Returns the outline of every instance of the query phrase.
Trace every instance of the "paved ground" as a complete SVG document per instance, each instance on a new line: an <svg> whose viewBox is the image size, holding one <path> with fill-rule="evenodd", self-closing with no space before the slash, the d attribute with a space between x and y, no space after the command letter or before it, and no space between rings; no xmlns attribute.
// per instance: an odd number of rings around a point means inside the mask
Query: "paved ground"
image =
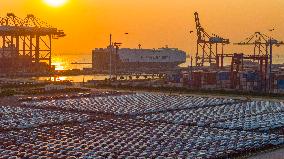
<svg viewBox="0 0 284 159"><path fill-rule="evenodd" d="M279 149L271 152L258 154L258 155L248 158L251 159L284 159L284 148L280 149Z"/></svg>

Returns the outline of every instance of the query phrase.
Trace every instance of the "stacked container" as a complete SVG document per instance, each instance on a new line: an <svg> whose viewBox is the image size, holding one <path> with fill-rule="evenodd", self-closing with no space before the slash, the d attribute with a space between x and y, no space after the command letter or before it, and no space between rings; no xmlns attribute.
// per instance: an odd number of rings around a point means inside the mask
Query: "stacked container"
<svg viewBox="0 0 284 159"><path fill-rule="evenodd" d="M266 77L262 77L259 72L255 71L248 71L234 72L233 74L229 71L211 72L197 71L192 72L185 72L169 76L169 82L175 85L179 85L179 87L188 86L189 88L196 89L215 90L213 89L238 90L242 90L246 92L260 92L271 89L271 93L284 93L284 75L277 75L273 73L266 76L267 81L263 80ZM231 80L233 77L234 81ZM271 79L271 84L270 82Z"/></svg>
<svg viewBox="0 0 284 159"><path fill-rule="evenodd" d="M230 76L230 72L228 71L220 71L222 72L218 72L217 78L217 82L218 88L225 89L229 89L231 85Z"/></svg>
<svg viewBox="0 0 284 159"><path fill-rule="evenodd" d="M179 74L173 74L169 76L168 75L168 80L173 83L180 83L182 78L181 79L181 75Z"/></svg>
<svg viewBox="0 0 284 159"><path fill-rule="evenodd" d="M278 75L276 79L277 87L277 93L284 93L284 75L280 75L279 76Z"/></svg>
<svg viewBox="0 0 284 159"><path fill-rule="evenodd" d="M215 72L204 72L203 77L202 84L202 88L207 89L216 89L217 85L217 73Z"/></svg>
<svg viewBox="0 0 284 159"><path fill-rule="evenodd" d="M240 80L240 89L244 90L245 91L258 91L262 89L262 82L264 82L259 79L261 79L259 73L255 72L242 72L239 74Z"/></svg>
<svg viewBox="0 0 284 159"><path fill-rule="evenodd" d="M261 86L260 81L260 77L258 73L254 72L247 72L247 81L248 89L251 90L258 90L262 89L259 87Z"/></svg>
<svg viewBox="0 0 284 159"><path fill-rule="evenodd" d="M191 88L196 88L198 89L202 87L203 72L192 72L191 77L189 81L189 84Z"/></svg>
<svg viewBox="0 0 284 159"><path fill-rule="evenodd" d="M247 73L245 72L241 72L239 73L240 79L240 90L248 90L247 81Z"/></svg>

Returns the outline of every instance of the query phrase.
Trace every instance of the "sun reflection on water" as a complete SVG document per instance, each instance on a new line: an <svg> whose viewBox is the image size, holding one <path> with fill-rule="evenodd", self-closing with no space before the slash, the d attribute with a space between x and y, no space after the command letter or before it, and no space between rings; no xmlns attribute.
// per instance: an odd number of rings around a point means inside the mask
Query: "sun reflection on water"
<svg viewBox="0 0 284 159"><path fill-rule="evenodd" d="M55 70L60 71L61 70L65 70L65 68L63 64L64 63L59 62L55 62L51 64L55 66Z"/></svg>
<svg viewBox="0 0 284 159"><path fill-rule="evenodd" d="M56 81L57 82L62 81L66 81L67 79L67 77L61 76L57 77L51 77L50 80L55 82Z"/></svg>

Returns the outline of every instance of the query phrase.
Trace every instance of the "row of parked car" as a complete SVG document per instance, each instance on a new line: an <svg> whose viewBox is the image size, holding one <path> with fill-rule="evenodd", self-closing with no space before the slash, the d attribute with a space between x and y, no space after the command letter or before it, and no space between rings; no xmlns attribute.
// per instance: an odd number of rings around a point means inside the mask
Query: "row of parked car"
<svg viewBox="0 0 284 159"><path fill-rule="evenodd" d="M7 133L0 133L0 156L6 157L35 158L45 157L56 158L135 158L213 158L229 156L237 153L259 149L264 146L277 145L282 144L284 140L283 136L273 134L231 130L226 130L193 126L189 126L174 124L161 124L149 122L141 120L127 119L111 119L82 123L77 125L67 126L56 126L23 130L19 131L11 131Z"/></svg>
<svg viewBox="0 0 284 159"><path fill-rule="evenodd" d="M188 124L192 125L214 127L227 129L250 130L267 131L272 129L279 128L284 126L284 102L269 101L271 102L263 101L253 101L251 102L245 102L234 104L226 104L218 106L194 109L184 110L169 112L164 112L156 114L152 114L140 116L136 117L139 119L143 119L149 121L161 121L173 123L178 124Z"/></svg>
<svg viewBox="0 0 284 159"><path fill-rule="evenodd" d="M0 107L0 130L8 130L17 129L32 128L40 126L49 125L72 122L84 122L90 119L90 116L85 114L74 113L70 113L61 111L52 111L40 109L34 109L17 107L1 106Z"/></svg>
<svg viewBox="0 0 284 159"><path fill-rule="evenodd" d="M98 91L94 92L85 92L69 94L59 94L50 96L46 95L42 96L37 96L21 97L17 100L21 102L34 101L38 101L51 100L68 99L73 99L85 97L87 98L94 97L107 96L114 95L118 95L122 94L121 92L117 91Z"/></svg>
<svg viewBox="0 0 284 159"><path fill-rule="evenodd" d="M225 104L230 104L238 101L233 99L217 98L213 98L190 96L180 96L176 95L174 96L157 94L145 93L138 93L136 94L127 94L116 96L102 96L98 97L78 98L74 99L52 100L24 102L23 101L23 105L38 107L53 107L63 109L71 109L83 111L101 112L110 113L117 115L138 115L148 113L165 112L174 110L194 108L207 107Z"/></svg>

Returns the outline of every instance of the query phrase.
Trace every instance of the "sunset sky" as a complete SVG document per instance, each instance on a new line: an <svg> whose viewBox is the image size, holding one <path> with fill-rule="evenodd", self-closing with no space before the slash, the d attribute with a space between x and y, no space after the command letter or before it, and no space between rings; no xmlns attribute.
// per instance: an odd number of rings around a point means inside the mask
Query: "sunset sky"
<svg viewBox="0 0 284 159"><path fill-rule="evenodd" d="M209 33L215 33L222 36L230 38L232 42L237 42L244 39L256 31L260 31L269 34L268 29L275 28L273 35L276 39L284 40L284 13L283 15L284 4L284 0L182 0L80 0L70 0L63 6L53 7L45 3L44 0L1 0L1 12L0 16L4 17L7 12L12 12L21 17L25 17L25 15L31 13L55 27L62 29L66 32L67 37L56 41L54 45L55 53L64 55L71 54L90 54L92 49L98 47L103 47L107 46L109 33L113 33L114 41L122 42L124 47L137 47L139 43L145 48L155 48L167 45L179 48L191 54L195 52L195 44L196 34L189 34L190 29L195 31L195 26L193 14L196 10L199 12L202 24ZM241 48L234 46L230 46L226 52L240 52ZM278 54L284 51L284 47L275 49ZM126 31L130 35L123 35Z"/></svg>

